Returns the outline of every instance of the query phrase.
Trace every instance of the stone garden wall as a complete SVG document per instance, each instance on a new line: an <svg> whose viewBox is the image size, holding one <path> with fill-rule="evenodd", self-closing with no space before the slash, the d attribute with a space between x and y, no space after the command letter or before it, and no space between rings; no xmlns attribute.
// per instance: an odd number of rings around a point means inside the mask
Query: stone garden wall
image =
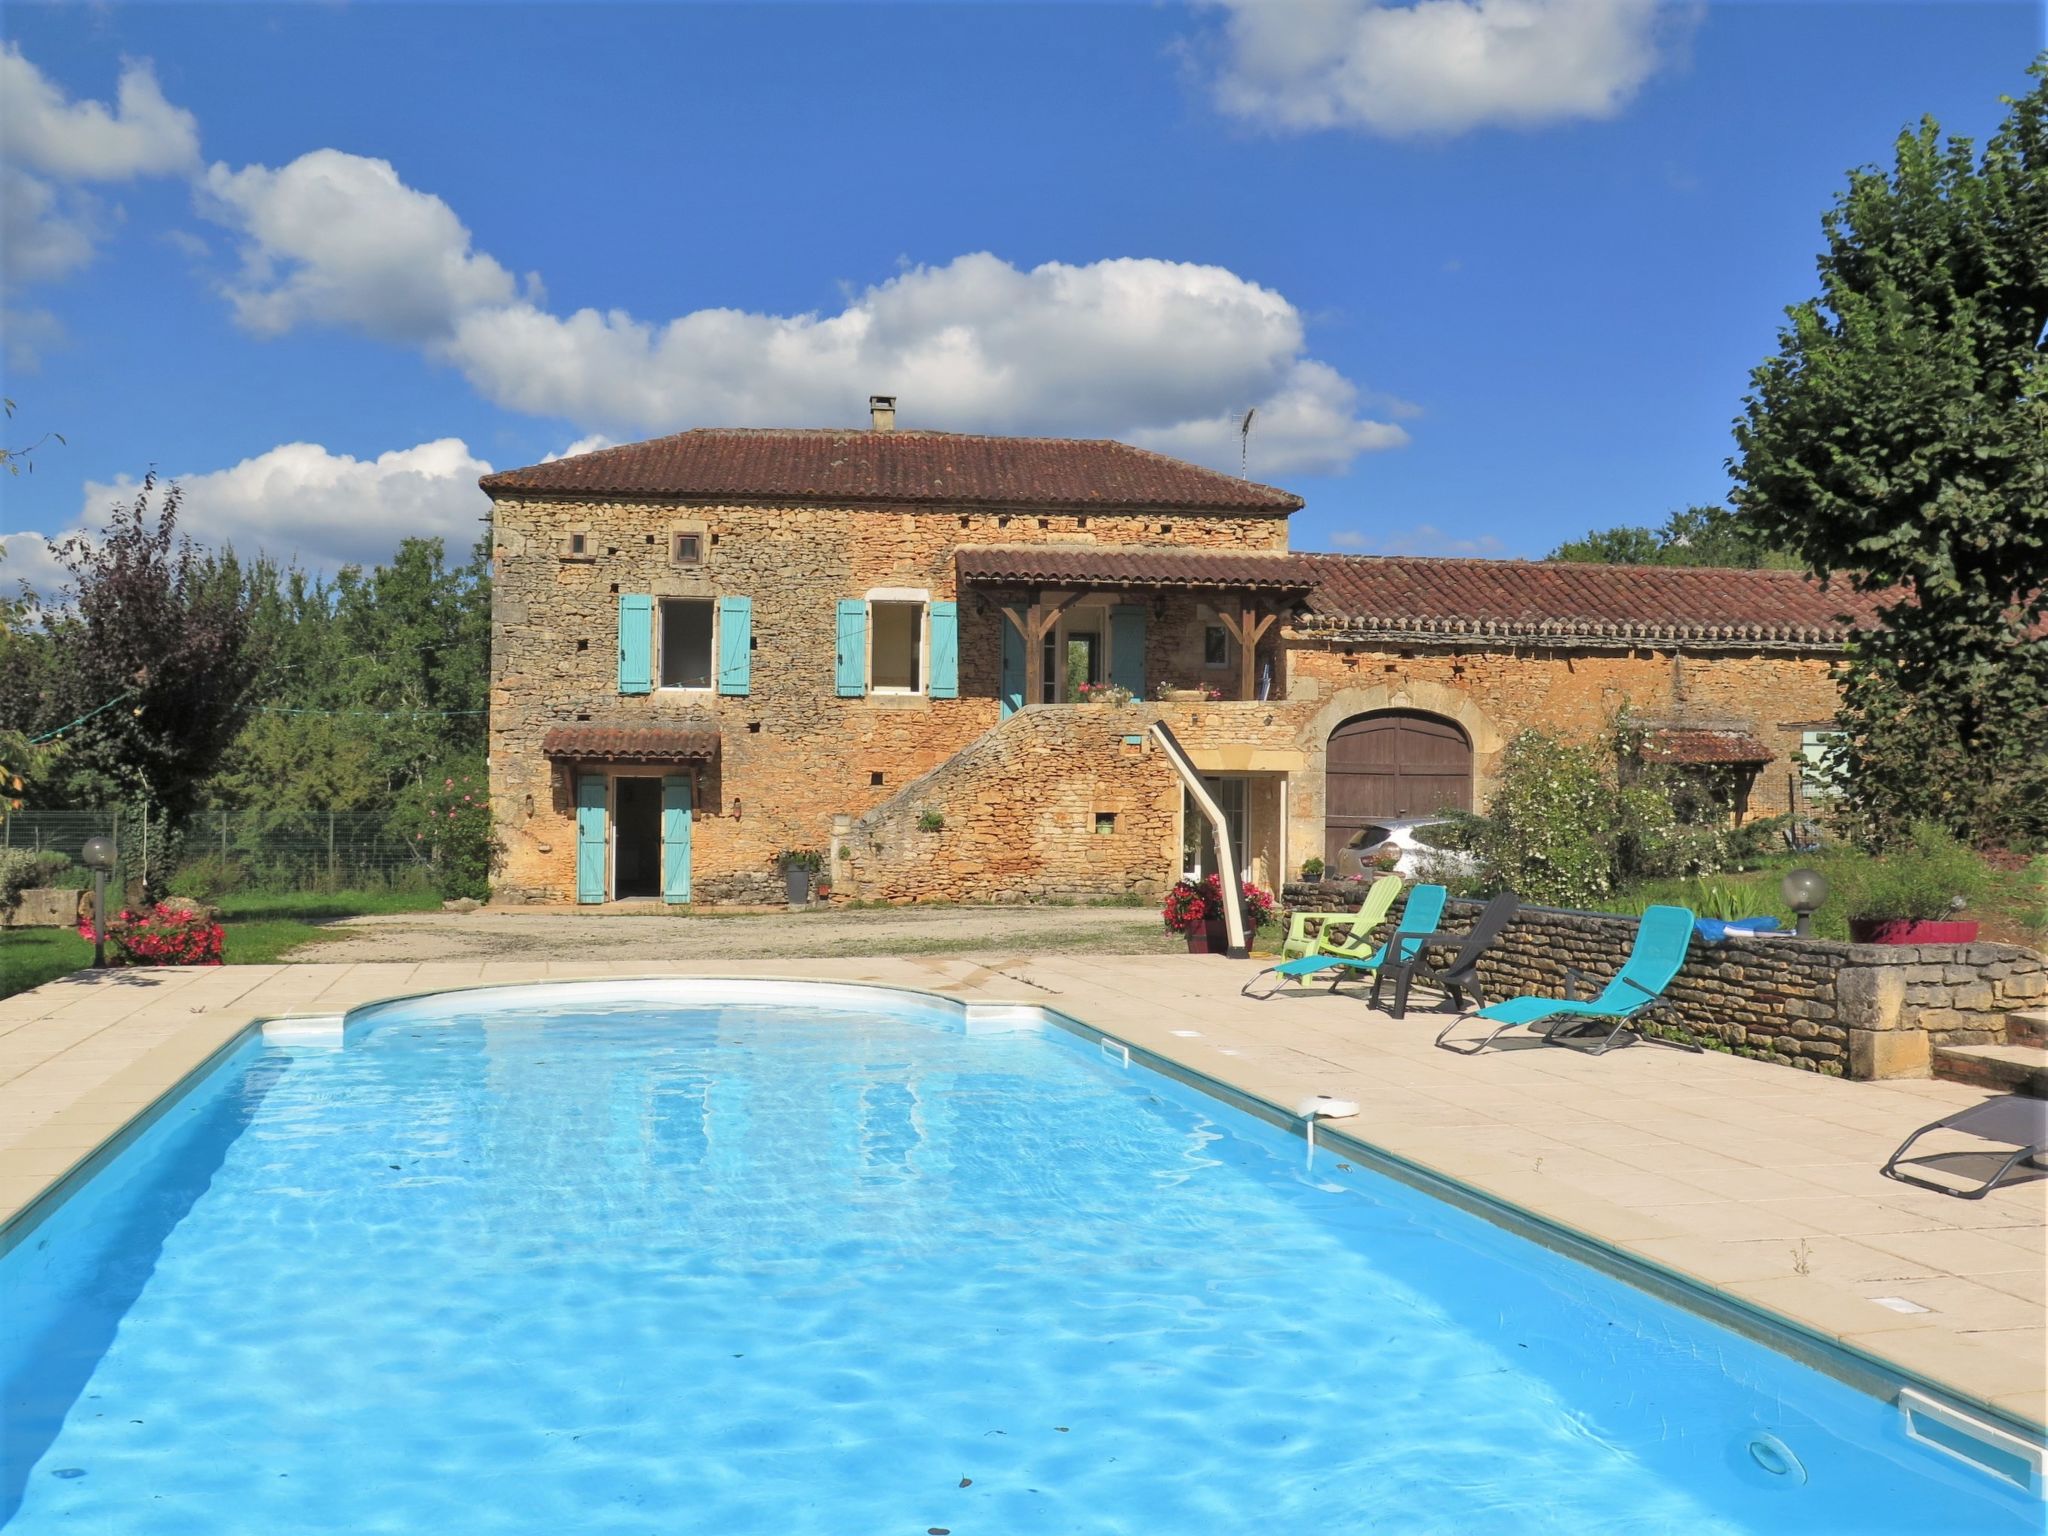
<svg viewBox="0 0 2048 1536"><path fill-rule="evenodd" d="M1178 869L1181 783L1147 729L1159 711L1142 706L1040 706L1015 713L938 768L835 834L831 862L834 897L897 902L972 899L1004 902L1127 897L1161 898Z"/></svg>
<svg viewBox="0 0 2048 1536"><path fill-rule="evenodd" d="M2028 948L2001 944L1895 946L1861 945L1786 937L1735 938L1712 946L1695 938L1685 966L1667 993L1676 1005L1656 1020L1701 1044L1821 1073L1862 1079L1926 1075L1935 1046L2004 1041L2008 1013L2037 1005L2048 993L2048 960ZM1490 999L1527 993L1562 996L1565 969L1575 966L1595 991L1623 964L1635 936L1635 919L1602 914L1524 907L1479 968ZM1319 911L1355 907L1362 896L1357 884L1294 884L1284 890L1288 906ZM1445 930L1467 928L1481 904L1454 900L1446 908Z"/></svg>

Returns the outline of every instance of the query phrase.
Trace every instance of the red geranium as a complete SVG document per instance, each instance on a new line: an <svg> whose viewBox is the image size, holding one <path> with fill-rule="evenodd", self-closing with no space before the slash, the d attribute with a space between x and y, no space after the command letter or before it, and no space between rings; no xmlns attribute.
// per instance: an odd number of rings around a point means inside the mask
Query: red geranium
<svg viewBox="0 0 2048 1536"><path fill-rule="evenodd" d="M195 965L209 966L223 964L224 929L204 911L186 905L166 902L141 913L124 909L107 924L107 937L114 947L114 962L154 966ZM97 937L91 919L83 919L77 931L89 943Z"/></svg>
<svg viewBox="0 0 2048 1536"><path fill-rule="evenodd" d="M1162 912L1165 925L1170 931L1184 933L1212 919L1220 919L1224 914L1220 876L1212 873L1199 882L1179 881L1168 893ZM1241 886L1248 928L1253 931L1268 921L1275 907L1274 895L1246 880Z"/></svg>

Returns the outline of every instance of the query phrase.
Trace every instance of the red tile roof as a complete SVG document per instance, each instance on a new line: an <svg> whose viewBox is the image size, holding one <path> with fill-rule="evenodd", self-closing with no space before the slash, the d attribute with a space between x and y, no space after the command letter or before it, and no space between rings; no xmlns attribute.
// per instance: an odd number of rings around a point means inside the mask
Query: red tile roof
<svg viewBox="0 0 2048 1536"><path fill-rule="evenodd" d="M543 736L542 749L544 756L561 759L655 763L709 760L717 755L721 738L717 726L703 723L580 722L553 726Z"/></svg>
<svg viewBox="0 0 2048 1536"><path fill-rule="evenodd" d="M1652 731L1642 745L1640 756L1645 762L1693 765L1706 764L1761 764L1773 760L1777 754L1747 732L1721 729L1663 728Z"/></svg>
<svg viewBox="0 0 2048 1536"><path fill-rule="evenodd" d="M955 560L961 582L1034 583L1057 586L1250 588L1305 593L1318 579L1308 561L1282 553L1236 553L1114 545L971 546L958 550Z"/></svg>
<svg viewBox="0 0 2048 1536"><path fill-rule="evenodd" d="M1834 648L1846 641L1852 627L1874 625L1878 596L1851 592L1844 584L1825 588L1795 570L1613 566L1583 563L1318 554L1304 557L1319 577L1301 625L1307 631L1415 641L1501 639L1620 644L1668 642Z"/></svg>
<svg viewBox="0 0 2048 1536"><path fill-rule="evenodd" d="M829 504L1052 507L1289 514L1304 505L1294 494L1110 440L982 436L920 431L700 429L481 477L480 484L489 493L789 501Z"/></svg>

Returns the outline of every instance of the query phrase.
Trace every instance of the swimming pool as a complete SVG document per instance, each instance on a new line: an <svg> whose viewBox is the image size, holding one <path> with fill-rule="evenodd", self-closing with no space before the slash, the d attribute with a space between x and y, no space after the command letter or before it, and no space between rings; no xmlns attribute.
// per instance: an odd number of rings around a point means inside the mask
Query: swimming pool
<svg viewBox="0 0 2048 1536"><path fill-rule="evenodd" d="M1772 1350L1326 1151L1310 1162L1297 1138L1026 1013L990 1018L859 989L735 988L713 1003L700 985L467 992L360 1012L334 1046L247 1042L0 1259L6 1416L0 1497L11 1531L290 1532L1228 1533L1308 1524L1335 1531L2039 1531L2038 1501L1907 1439L1894 1409Z"/></svg>

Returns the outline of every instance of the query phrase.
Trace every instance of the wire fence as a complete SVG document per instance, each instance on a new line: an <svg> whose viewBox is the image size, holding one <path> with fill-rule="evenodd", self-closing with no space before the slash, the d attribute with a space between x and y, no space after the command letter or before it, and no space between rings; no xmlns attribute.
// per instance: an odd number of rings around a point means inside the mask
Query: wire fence
<svg viewBox="0 0 2048 1536"><path fill-rule="evenodd" d="M64 853L78 866L73 878L83 882L82 848L90 837L108 837L117 845L117 877L175 883L177 872L202 861L218 864L211 877L221 887L283 892L379 888L425 881L430 867L421 849L382 814L307 810L298 812L207 810L169 826L163 817L145 818L139 806L74 810L27 810L0 812L0 847Z"/></svg>

